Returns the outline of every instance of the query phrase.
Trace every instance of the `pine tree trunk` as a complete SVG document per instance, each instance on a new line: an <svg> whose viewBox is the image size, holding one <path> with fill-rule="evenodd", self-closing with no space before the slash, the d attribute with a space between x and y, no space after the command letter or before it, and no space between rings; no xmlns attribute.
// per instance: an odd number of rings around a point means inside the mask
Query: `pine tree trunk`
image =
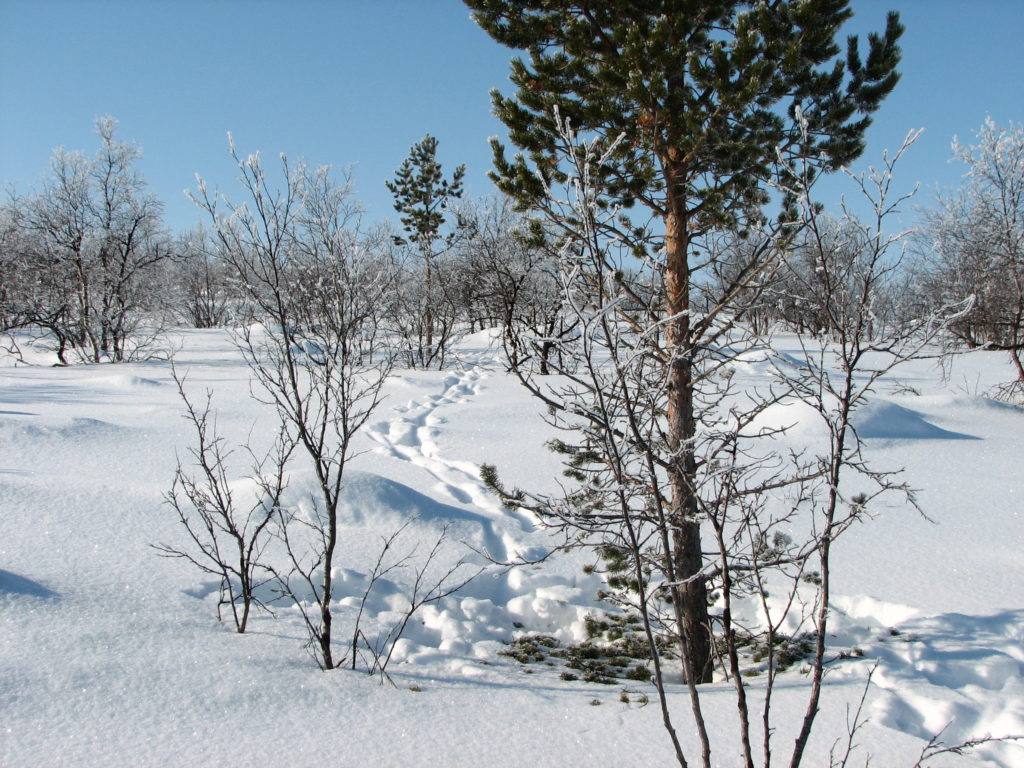
<svg viewBox="0 0 1024 768"><path fill-rule="evenodd" d="M424 254L425 266L425 275L426 309L424 318L426 341L426 350L423 356L424 365L428 365L433 360L433 341L432 272L431 255L429 251Z"/></svg>
<svg viewBox="0 0 1024 768"><path fill-rule="evenodd" d="M675 458L669 477L672 493L672 559L675 580L682 583L675 591L674 596L682 621L678 629L680 649L685 660L684 672L687 679L697 683L711 682L712 662L711 630L708 613L706 580L699 575L702 568L702 551L697 499L695 491L696 467L694 440L696 433L693 380L693 350L689 309L690 275L688 261L688 236L685 217L680 210L682 206L679 201L670 201L671 208L666 218L666 259L665 278L667 309L670 319L666 327L666 349L671 356L668 362L668 400L667 413L669 448Z"/></svg>

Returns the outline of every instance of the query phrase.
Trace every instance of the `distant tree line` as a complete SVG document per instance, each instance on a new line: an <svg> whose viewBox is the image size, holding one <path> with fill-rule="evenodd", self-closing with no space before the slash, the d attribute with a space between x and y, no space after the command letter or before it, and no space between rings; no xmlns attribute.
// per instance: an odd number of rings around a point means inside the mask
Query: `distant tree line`
<svg viewBox="0 0 1024 768"><path fill-rule="evenodd" d="M207 224L173 235L162 223L163 208L135 166L142 149L116 137L116 120L102 117L95 126L101 145L92 157L58 148L39 188L28 194L12 194L0 209L0 330L19 330L51 346L60 362L117 362L162 353L161 336L170 327L212 328L254 322L259 314L238 271ZM520 326L546 355L575 324L563 311L555 266L559 234L516 208L510 199L499 196L469 202L461 197L462 166L446 181L436 160L437 140L429 135L415 145L389 185L402 218L400 235L387 224L376 226L370 247L390 285L380 304L380 332L400 341L400 363L412 367L443 367L451 361L452 342L464 331ZM963 186L940 197L936 206L923 212L913 244L914 258L902 260L896 285L872 305L872 323L879 328L901 324L938 306L969 298L972 307L949 326L951 343L1007 351L1016 373L1006 394L1016 395L1024 385L1024 139L1020 125L1001 128L986 120L975 147L956 143L953 150L969 169ZM772 328L828 339L835 330L813 303L828 277L813 257L814 243L797 241L788 249L784 267L739 292L730 310L759 332ZM692 305L707 311L708 297L735 283L756 244L740 229L715 241L706 275L690 287ZM851 258L863 244L838 214L832 237L836 259Z"/></svg>

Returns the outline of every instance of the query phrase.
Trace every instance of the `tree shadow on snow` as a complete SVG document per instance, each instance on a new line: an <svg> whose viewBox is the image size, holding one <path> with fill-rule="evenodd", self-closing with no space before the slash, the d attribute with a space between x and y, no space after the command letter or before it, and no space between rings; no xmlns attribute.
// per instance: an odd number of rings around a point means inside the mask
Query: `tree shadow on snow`
<svg viewBox="0 0 1024 768"><path fill-rule="evenodd" d="M22 595L49 599L60 597L57 593L39 583L27 578L5 570L0 569L0 596L9 595Z"/></svg>

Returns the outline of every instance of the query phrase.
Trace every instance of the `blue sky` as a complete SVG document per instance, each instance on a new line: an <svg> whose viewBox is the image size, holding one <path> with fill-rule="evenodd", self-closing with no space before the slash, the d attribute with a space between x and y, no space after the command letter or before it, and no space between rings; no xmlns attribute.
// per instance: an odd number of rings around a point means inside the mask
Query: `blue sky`
<svg viewBox="0 0 1024 768"><path fill-rule="evenodd" d="M451 0L0 0L0 181L25 193L43 177L54 146L95 151L94 118L110 114L120 120L120 138L137 141L145 151L139 167L166 207L167 225L182 230L200 219L182 190L193 187L196 171L230 194L236 193L225 135L232 130L241 153L261 149L268 159L281 152L313 163L352 169L357 191L371 221L392 217L391 198L384 185L414 142L428 132L440 139L439 157L447 170L466 162L468 195L490 194L488 136L502 133L502 125L490 115L489 89L506 87L510 52L494 43L473 24L463 3ZM884 147L896 148L911 128L927 129L902 166L899 179L908 188L921 181L920 204L928 203L936 186L956 185L963 168L948 162L952 135L969 138L988 114L1000 124L1024 120L1024 3L1019 0L855 0L851 33L883 28L886 9L899 10L905 24L903 80L878 114L863 162L877 162Z"/></svg>

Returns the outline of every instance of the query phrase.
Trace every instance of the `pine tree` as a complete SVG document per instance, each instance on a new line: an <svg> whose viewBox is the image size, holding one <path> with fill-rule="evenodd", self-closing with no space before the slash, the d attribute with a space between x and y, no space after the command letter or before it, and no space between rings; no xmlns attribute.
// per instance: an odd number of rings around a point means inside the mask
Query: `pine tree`
<svg viewBox="0 0 1024 768"><path fill-rule="evenodd" d="M860 155L871 115L897 83L902 27L895 13L889 13L885 33L869 35L866 56L861 57L857 38L849 38L844 59L835 37L852 14L847 0L754 1L714 0L465 0L478 24L496 41L529 54L511 62L512 97L492 92L494 108L520 153L509 161L500 142L493 140L495 183L527 210L552 212L549 188L566 182L576 148L566 141L566 124L580 135L617 143L596 171L604 207L648 208L655 226L637 224L644 216L610 218L596 225L640 256L657 260L662 294L666 440L673 534L668 560L675 585L672 600L680 609L679 641L688 680L705 683L711 679L712 643L702 559L699 494L696 485L700 457L693 451L700 417L693 366L712 321L691 313L690 298L696 264L708 255L699 244L718 233L742 229L773 202L766 188L787 166L829 173Z"/></svg>
<svg viewBox="0 0 1024 768"><path fill-rule="evenodd" d="M440 231L445 221L445 210L450 200L461 198L465 165L457 166L450 180L444 179L442 169L436 158L438 140L428 134L412 146L409 155L398 168L394 182L384 182L395 199L394 209L401 214L400 220L411 244L417 249L424 263L424 273L426 301L424 321L425 331L426 354L421 356L428 361L433 356L433 315L431 305L433 269L432 262L436 255L435 248L441 238Z"/></svg>

